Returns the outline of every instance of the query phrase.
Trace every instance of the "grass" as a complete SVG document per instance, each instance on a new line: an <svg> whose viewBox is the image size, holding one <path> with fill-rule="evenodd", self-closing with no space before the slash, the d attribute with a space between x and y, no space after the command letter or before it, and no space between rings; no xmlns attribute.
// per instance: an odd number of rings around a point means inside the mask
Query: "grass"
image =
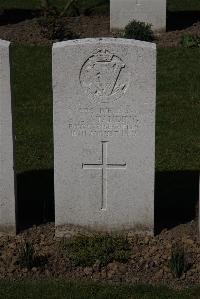
<svg viewBox="0 0 200 299"><path fill-rule="evenodd" d="M157 287L140 285L136 286L122 284L112 284L88 283L56 281L43 281L39 282L37 281L33 282L33 281L16 282L0 281L0 299L14 299L36 299L40 298L45 299L89 299L192 299L199 298L200 289L196 288L189 290L179 291L171 290L165 287Z"/></svg>
<svg viewBox="0 0 200 299"><path fill-rule="evenodd" d="M156 169L160 171L185 170L200 170L200 165L199 155L200 151L200 75L199 71L200 67L200 49L194 49L179 48L175 49L158 49L157 84L156 149ZM16 133L17 137L16 144L16 150L17 158L16 160L17 172L21 172L29 170L46 169L53 168L53 131L52 108L51 69L51 49L45 46L16 45L12 47L12 69L14 84L13 89L15 100L15 113Z"/></svg>
<svg viewBox="0 0 200 299"><path fill-rule="evenodd" d="M0 8L9 9L36 9L40 8L40 0L0 0ZM200 1L198 0L167 0L167 5L169 10L172 11L193 11L200 10ZM109 0L79 0L79 5L82 7L91 6L95 6L99 4L100 3L105 8L109 10ZM51 4L60 8L63 8L67 1L68 0L50 0Z"/></svg>
<svg viewBox="0 0 200 299"><path fill-rule="evenodd" d="M169 263L169 267L171 271L171 272L175 278L180 278L183 274L183 273L187 272L188 269L190 265L189 264L186 257L186 254L184 246L179 244L180 245L176 244L176 245L172 247L171 256Z"/></svg>
<svg viewBox="0 0 200 299"><path fill-rule="evenodd" d="M42 8L41 7L41 1L39 0L0 0L0 8L3 9L29 9L33 10ZM97 12L106 13L104 12L109 11L109 0L79 0L78 5L79 6L81 10L89 7L97 7ZM67 0L50 0L49 3L54 6L58 7L60 9L64 8L67 2Z"/></svg>
<svg viewBox="0 0 200 299"><path fill-rule="evenodd" d="M68 258L72 261L75 266L92 266L97 261L99 261L99 266L104 266L114 261L127 262L131 255L131 247L127 238L121 236L117 236L101 235L98 234L93 236L78 236L74 238L67 240L62 240L61 247Z"/></svg>
<svg viewBox="0 0 200 299"><path fill-rule="evenodd" d="M3 9L34 9L38 9L40 6L40 0L9 0L1 0L0 3L0 8Z"/></svg>
<svg viewBox="0 0 200 299"><path fill-rule="evenodd" d="M158 170L200 170L200 162L199 158L200 150L200 87L199 83L200 79L200 74L198 70L200 66L200 62L198 58L200 54L200 49L191 49L176 48L172 49L163 49L158 51L157 96L157 111L156 166Z"/></svg>
<svg viewBox="0 0 200 299"><path fill-rule="evenodd" d="M47 169L53 167L53 125L52 120L53 116L52 111L52 98L51 75L51 51L48 47L36 46L21 46L19 45L12 48L12 66L13 86L15 105L15 117L16 133L17 137L16 142L16 167L18 172L36 169Z"/></svg>
<svg viewBox="0 0 200 299"><path fill-rule="evenodd" d="M200 10L200 1L198 0L167 0L167 6L170 11L195 11Z"/></svg>

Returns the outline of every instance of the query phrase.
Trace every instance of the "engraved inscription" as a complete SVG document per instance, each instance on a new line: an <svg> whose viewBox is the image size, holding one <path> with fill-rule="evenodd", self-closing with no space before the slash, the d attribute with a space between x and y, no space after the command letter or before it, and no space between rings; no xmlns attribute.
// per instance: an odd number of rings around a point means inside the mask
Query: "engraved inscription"
<svg viewBox="0 0 200 299"><path fill-rule="evenodd" d="M102 195L101 206L101 210L106 210L107 208L107 172L110 168L110 170L114 169L121 170L125 170L127 166L127 164L126 163L116 164L109 164L107 160L108 160L107 153L107 146L108 142L106 141L102 141L102 154L101 163L93 164L87 164L83 163L82 166L83 169L88 169L101 170L102 188L101 186Z"/></svg>
<svg viewBox="0 0 200 299"><path fill-rule="evenodd" d="M75 137L78 136L83 136L87 137L89 136L100 137L104 138L105 137L133 137L136 135L137 129L139 125L139 121L137 115L130 111L118 110L110 108L101 108L93 110L89 110L82 108L79 112L79 116L70 119L68 125L70 130L71 136Z"/></svg>
<svg viewBox="0 0 200 299"><path fill-rule="evenodd" d="M110 103L120 98L127 90L129 83L130 76L127 67L121 58L120 58L106 49L98 49L94 54L89 57L83 65L80 72L80 83L83 89L86 93L94 102L102 104L103 103Z"/></svg>

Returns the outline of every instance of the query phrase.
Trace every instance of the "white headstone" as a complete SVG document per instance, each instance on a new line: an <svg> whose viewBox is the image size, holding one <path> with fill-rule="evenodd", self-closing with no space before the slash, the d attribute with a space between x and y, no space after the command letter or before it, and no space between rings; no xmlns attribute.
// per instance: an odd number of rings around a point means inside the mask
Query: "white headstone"
<svg viewBox="0 0 200 299"><path fill-rule="evenodd" d="M63 224L76 225L103 231L131 229L139 231L146 231L152 233L154 224L154 177L155 121L156 71L156 48L154 44L131 40L106 38L108 39L87 39L57 43L53 47L53 82L54 104L54 138L55 180L55 211L57 231L64 231Z"/></svg>
<svg viewBox="0 0 200 299"><path fill-rule="evenodd" d="M12 233L16 233L16 226L15 203L14 173L13 143L12 115L11 98L10 73L9 47L10 43L9 42L0 40L0 232Z"/></svg>
<svg viewBox="0 0 200 299"><path fill-rule="evenodd" d="M138 21L142 21L143 22L152 24L152 29L156 31L166 31L166 0L110 0L110 23L111 29L123 29L128 23L134 19Z"/></svg>

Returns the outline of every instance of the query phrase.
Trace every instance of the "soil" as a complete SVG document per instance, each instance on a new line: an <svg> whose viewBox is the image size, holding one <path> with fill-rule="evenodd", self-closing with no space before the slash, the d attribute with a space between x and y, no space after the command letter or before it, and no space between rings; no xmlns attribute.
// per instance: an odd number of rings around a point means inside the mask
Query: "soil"
<svg viewBox="0 0 200 299"><path fill-rule="evenodd" d="M15 236L0 235L0 278L13 280L32 279L72 279L113 282L143 283L154 284L163 284L175 288L185 288L200 284L200 242L197 231L197 222L193 221L179 226L170 230L165 230L155 237L147 235L128 232L126 234L131 245L131 257L127 263L121 263L114 261L103 267L96 261L92 267L75 267L71 261L67 258L67 253L61 245L63 239L55 237L54 228L54 223L50 223L45 225L35 226ZM169 263L172 247L176 244L182 244L185 249L185 255L188 267L180 278L175 278L170 270ZM29 269L19 264L20 251L21 245L23 240L30 240L34 247L35 253L43 263L37 266ZM69 226L72 237L77 229Z"/></svg>
<svg viewBox="0 0 200 299"><path fill-rule="evenodd" d="M181 41L183 36L185 35L189 35L193 36L200 37L200 22L198 22L192 25L192 26L182 30L177 30L169 32L164 33L157 37L157 41L158 46L163 47L176 47L180 46Z"/></svg>
<svg viewBox="0 0 200 299"><path fill-rule="evenodd" d="M15 24L11 24L0 26L0 38L14 42L25 43L38 44L51 44L53 41L45 37L41 32L40 26L37 18L30 20L26 20ZM65 31L66 35L70 29L75 37L79 38L92 37L105 37L112 36L109 30L109 17L105 16L92 16L88 17L84 16L78 17L71 17L63 18L65 26L66 24ZM64 36L64 39L67 39L67 37Z"/></svg>
<svg viewBox="0 0 200 299"><path fill-rule="evenodd" d="M73 32L73 36L78 38L95 37L119 37L121 33L114 32L110 32L109 28L110 20L108 16L82 16L78 17L67 17L63 18L64 22L65 29L64 40L66 40L68 35L69 30ZM50 44L54 41L50 40L41 33L41 29L37 18L32 18L34 19L22 21L15 24L9 24L0 26L0 38L14 42L24 43L39 44ZM180 45L181 39L183 35L190 34L196 36L200 36L200 21L187 28L182 30L177 30L164 33L157 34L155 42L157 43L159 47L176 47Z"/></svg>

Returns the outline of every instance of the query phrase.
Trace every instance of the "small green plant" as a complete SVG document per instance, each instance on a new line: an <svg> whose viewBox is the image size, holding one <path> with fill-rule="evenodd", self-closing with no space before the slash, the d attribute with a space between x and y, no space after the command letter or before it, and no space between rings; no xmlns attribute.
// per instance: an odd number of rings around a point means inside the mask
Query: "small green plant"
<svg viewBox="0 0 200 299"><path fill-rule="evenodd" d="M45 18L42 18L38 21L40 26L41 34L46 38L50 40L62 40L64 37L64 30L65 30L63 21L55 16L53 15L52 15Z"/></svg>
<svg viewBox="0 0 200 299"><path fill-rule="evenodd" d="M142 22L134 20L131 20L125 28L124 33L124 38L140 40L145 41L152 42L154 39L154 35L152 30L151 28L152 26L153 25Z"/></svg>
<svg viewBox="0 0 200 299"><path fill-rule="evenodd" d="M186 48L195 48L200 47L200 37L191 35L192 34L185 34L187 35L183 35L181 41L181 45Z"/></svg>
<svg viewBox="0 0 200 299"><path fill-rule="evenodd" d="M71 9L75 4L76 0L71 0L67 1L67 3L62 12L58 12L60 11L55 7L50 5L48 1L44 0L41 4L42 4L41 8L42 14L41 18L39 18L38 22L40 26L41 34L46 38L50 40L62 40L65 38L70 39L75 38L75 37L70 29L66 27L65 21L63 17L67 11Z"/></svg>
<svg viewBox="0 0 200 299"><path fill-rule="evenodd" d="M66 0L65 3L66 1L64 8L59 15L62 16L66 14L64 13L67 13L72 7L72 9L77 7L77 0ZM40 0L41 5L41 9L43 13L44 17L45 16L49 13L48 12L52 7L49 0Z"/></svg>
<svg viewBox="0 0 200 299"><path fill-rule="evenodd" d="M177 245L173 247L171 253L171 258L169 264L171 271L174 277L179 278L180 278L185 271L187 271L187 264L185 255L185 251L184 247L180 245Z"/></svg>
<svg viewBox="0 0 200 299"><path fill-rule="evenodd" d="M88 236L78 236L74 238L69 240L65 240L62 242L62 246L65 251L68 258L72 261L75 266L91 266L97 261L99 261L101 266L104 266L113 261L127 262L130 257L131 253L131 248L127 238L119 236L102 235L98 235Z"/></svg>
<svg viewBox="0 0 200 299"><path fill-rule="evenodd" d="M36 254L33 243L31 241L27 240L26 240L22 242L19 252L18 264L19 264L21 268L26 268L29 270L30 270L34 267L41 267L45 265L48 261L46 256L40 256Z"/></svg>
<svg viewBox="0 0 200 299"><path fill-rule="evenodd" d="M20 249L19 256L19 263L21 267L26 268L30 270L33 266L34 268L35 260L35 252L34 247L32 243L33 242L27 241L23 241L23 242Z"/></svg>

